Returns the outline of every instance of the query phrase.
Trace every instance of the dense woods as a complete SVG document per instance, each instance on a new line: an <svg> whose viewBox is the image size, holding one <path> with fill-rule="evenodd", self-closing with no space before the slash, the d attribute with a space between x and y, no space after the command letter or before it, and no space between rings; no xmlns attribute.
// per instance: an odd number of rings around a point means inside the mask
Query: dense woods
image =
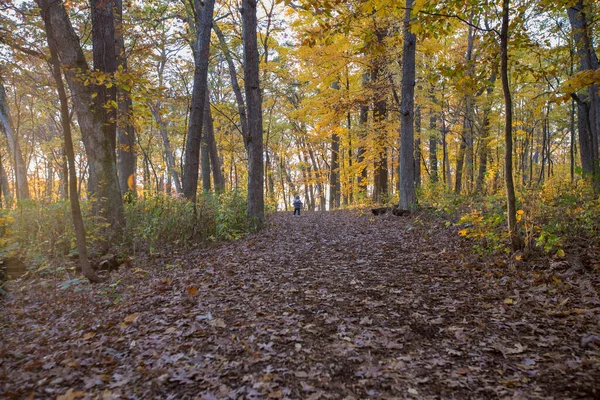
<svg viewBox="0 0 600 400"><path fill-rule="evenodd" d="M575 196L587 213L599 190L598 141L600 122L597 4L591 1L523 1L483 2L285 1L281 2L117 1L110 0L61 2L37 1L2 2L0 80L2 205L6 212L24 207L38 209L80 200L96 254L105 253L148 229L131 221L149 220L131 209L147 210L165 201L184 215L185 199L191 202L193 212L180 239L198 238L199 225L215 225L223 210L212 212L213 223L198 216L198 204L226 207L222 200L209 201L210 193L242 201L234 232L263 228L267 211L290 209L294 195L303 197L307 210L327 210L371 204L394 204L407 211L424 205L447 210L449 204L472 204L455 210L476 227L460 232L471 237L499 228L495 217L505 220L512 251L542 245L557 252L562 246L547 244L547 238L560 233L547 229L534 198ZM506 211L483 210L484 197ZM70 135L73 139L73 169L69 169ZM78 220L75 205L71 219Z"/></svg>
<svg viewBox="0 0 600 400"><path fill-rule="evenodd" d="M600 63L600 2L593 0L232 0L0 0L0 302L0 397L41 398L596 398L600 395Z"/></svg>

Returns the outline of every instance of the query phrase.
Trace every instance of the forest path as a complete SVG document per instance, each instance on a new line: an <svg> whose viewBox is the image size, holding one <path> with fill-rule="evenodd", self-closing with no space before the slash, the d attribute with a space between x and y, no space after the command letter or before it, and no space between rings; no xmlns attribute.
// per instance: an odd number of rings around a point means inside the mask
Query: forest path
<svg viewBox="0 0 600 400"><path fill-rule="evenodd" d="M472 254L471 244L457 235L457 228L446 228L444 222L425 216L396 217L389 215L377 217L361 211L339 211L323 213L273 213L269 218L269 227L260 233L205 249L137 261L136 268L110 276L118 285L80 285L81 291L56 289L56 282L42 282L35 288L23 287L6 301L7 314L0 319L2 338L0 345L0 396L56 397L71 389L93 396L111 393L126 398L306 398L542 398L546 399L593 398L600 396L599 309L591 289L554 280L550 275L538 275L508 267L504 260L487 261Z"/></svg>

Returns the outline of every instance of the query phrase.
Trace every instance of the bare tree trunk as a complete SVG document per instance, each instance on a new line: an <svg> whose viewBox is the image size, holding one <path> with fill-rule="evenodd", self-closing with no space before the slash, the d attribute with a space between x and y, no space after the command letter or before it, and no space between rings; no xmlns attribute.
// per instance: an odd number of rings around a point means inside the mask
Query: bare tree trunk
<svg viewBox="0 0 600 400"><path fill-rule="evenodd" d="M245 143L248 154L248 215L250 227L256 230L260 229L265 225L264 204L264 183L263 150L262 107L262 98L259 80L259 56L257 46L257 19L256 14L257 0L242 0L242 6L241 10L242 18L243 53L244 67L244 82L246 97L246 104L248 127L248 134Z"/></svg>
<svg viewBox="0 0 600 400"><path fill-rule="evenodd" d="M410 31L412 6L413 6L413 0L406 0L406 11L403 28L404 36L402 68L401 133L400 168L400 198L399 207L403 209L413 208L417 201L415 188L414 151L414 101L415 67L416 35Z"/></svg>
<svg viewBox="0 0 600 400"><path fill-rule="evenodd" d="M77 99L74 104L85 147L89 165L89 180L88 187L97 188L95 192L91 193L96 199L96 207L98 214L106 220L108 227L105 235L108 242L114 239L121 231L123 227L123 203L118 182L115 155L115 138L107 135L108 131L104 125L105 117L104 109L97 100L99 87L92 85L86 85L84 80L80 78L82 74L88 73L89 69L77 36L74 31L63 3L49 0L36 0L41 10L41 15L47 27L48 38L56 43L57 52L73 97Z"/></svg>
<svg viewBox="0 0 600 400"><path fill-rule="evenodd" d="M205 123L205 137L209 155L213 178L214 191L219 192L223 192L225 189L225 180L223 174L221 162L218 152L214 131L214 124L210 104L208 104L206 111L207 115Z"/></svg>
<svg viewBox="0 0 600 400"><path fill-rule="evenodd" d="M415 187L417 188L421 186L421 179L422 181L421 172L421 111L421 107L417 105L415 112L415 131L416 137L414 142L415 144L415 152L414 156L415 170Z"/></svg>
<svg viewBox="0 0 600 400"><path fill-rule="evenodd" d="M183 182L183 192L185 197L195 202L197 193L200 151L207 86L208 67L210 44L211 29L215 0L206 0L202 8L197 29L197 35L196 42L198 46L194 56L195 66L191 108L185 152L185 156Z"/></svg>
<svg viewBox="0 0 600 400"><path fill-rule="evenodd" d="M117 62L115 28L114 10L116 5L114 0L91 0L92 32L93 62L94 71L105 73L109 83L117 68ZM97 111L97 116L102 119L102 128L104 135L111 142L113 154L116 148L116 131L117 109L112 105L116 103L116 86L103 83L97 83L96 88L97 96L93 98L94 103L94 107ZM93 192L97 188L92 188ZM98 184L97 180L94 184Z"/></svg>
<svg viewBox="0 0 600 400"><path fill-rule="evenodd" d="M437 116L433 108L430 108L430 120L429 126L430 130L429 143L429 162L431 174L431 182L434 183L438 182L439 179L438 174L438 164L437 153L438 135L436 134L437 126ZM435 97L432 92L432 102L436 103Z"/></svg>
<svg viewBox="0 0 600 400"><path fill-rule="evenodd" d="M487 96L483 114L483 125L481 135L481 139L479 147L479 167L476 184L476 192L481 194L484 189L484 184L485 174L487 170L487 162L489 149L488 146L490 126L490 117L492 102L493 101L491 97L496 80L496 70L494 67L487 88Z"/></svg>
<svg viewBox="0 0 600 400"><path fill-rule="evenodd" d="M571 183L573 183L575 179L575 120L575 100L573 99L571 100L570 121L570 175Z"/></svg>
<svg viewBox="0 0 600 400"><path fill-rule="evenodd" d="M119 118L118 116L117 132L118 146L117 156L119 183L122 195L129 193L136 195L136 173L137 157L135 149L135 129L132 122L132 100L130 96L130 91L120 87L117 90ZM122 0L115 0L116 9L115 24L116 50L117 63L126 74L128 71L128 65L126 49L124 42L123 9Z"/></svg>
<svg viewBox="0 0 600 400"><path fill-rule="evenodd" d="M505 178L507 202L507 208L508 230L511 241L513 251L519 250L522 246L522 241L517 231L516 222L516 199L513 176L513 148L512 125L513 120L512 115L512 100L508 78L508 40L509 18L510 0L503 0L502 26L500 36L501 72L501 76L505 107Z"/></svg>
<svg viewBox="0 0 600 400"><path fill-rule="evenodd" d="M231 54L226 43L225 38L217 24L213 23L213 29L217 36L222 50L228 65L228 68L233 89L240 118L242 137L243 135L244 139L248 136L248 124L245 105L241 89L239 84L235 67Z"/></svg>
<svg viewBox="0 0 600 400"><path fill-rule="evenodd" d="M12 202L12 194L9 186L8 177L4 168L0 153L0 179L1 193L4 197L4 206L5 204L8 208Z"/></svg>
<svg viewBox="0 0 600 400"><path fill-rule="evenodd" d="M359 127L360 131L359 138L360 145L358 146L357 157L357 161L360 166L361 170L358 176L358 189L361 194L365 194L368 181L368 174L367 167L365 164L365 155L366 151L364 143L365 139L368 120L368 114L369 108L367 103L363 102L360 106L359 113ZM369 73L362 73L362 87L364 91L368 85L369 77Z"/></svg>
<svg viewBox="0 0 600 400"><path fill-rule="evenodd" d="M340 139L334 128L334 131L331 137L331 152L329 178L329 209L332 210L340 207L340 168L339 161ZM335 90L340 90L339 81L336 80L332 85L331 88Z"/></svg>
<svg viewBox="0 0 600 400"><path fill-rule="evenodd" d="M55 37L52 33L53 27L47 20L45 23L48 36L48 44L51 55L52 72L56 83L59 96L60 105L61 123L63 130L65 151L68 163L69 177L69 189L70 207L76 235L76 245L79 258L79 262L83 275L92 282L101 282L101 279L96 275L89 262L87 253L86 234L79 202L75 161L69 114L66 91L64 86L60 64L57 52L57 46Z"/></svg>
<svg viewBox="0 0 600 400"><path fill-rule="evenodd" d="M149 107L152 114L158 126L159 132L161 136L163 144L164 149L164 153L168 172L171 176L177 194L183 194L181 183L177 169L175 165L175 159L172 151L168 134L164 121L160 113L161 106L159 102L159 104L153 107Z"/></svg>
<svg viewBox="0 0 600 400"><path fill-rule="evenodd" d="M386 124L387 116L387 104L384 90L381 89L386 85L388 81L385 70L387 61L383 49L384 45L383 41L387 34L387 30L381 27L376 26L375 31L377 52L374 56L371 72L371 80L374 91L373 102L373 128L375 132L375 139L374 148L375 152L374 167L374 184L373 199L377 204L386 201L389 193L388 180L387 130Z"/></svg>
<svg viewBox="0 0 600 400"><path fill-rule="evenodd" d="M204 108L204 115L203 119L204 129L204 134L201 141L201 164L202 186L204 192L209 192L211 189L211 181L210 177L211 173L210 168L210 156L207 138L207 131L212 128L212 115L210 115L210 104L209 93L207 89L205 97L206 101Z"/></svg>
<svg viewBox="0 0 600 400"><path fill-rule="evenodd" d="M29 199L29 188L27 178L27 169L21 150L19 143L14 131L4 85L0 82L0 120L2 128L7 138L15 173L16 197L20 200Z"/></svg>
<svg viewBox="0 0 600 400"><path fill-rule="evenodd" d="M598 93L598 85L590 85L585 93L580 93L576 98L578 105L578 125L581 161L584 173L592 176L595 190L600 191L600 172L598 164L599 153L598 144L600 125L600 97ZM580 60L580 71L587 70L598 70L599 62L590 37L590 31L587 10L583 1L579 0L575 6L569 7L567 11L572 29L574 40Z"/></svg>

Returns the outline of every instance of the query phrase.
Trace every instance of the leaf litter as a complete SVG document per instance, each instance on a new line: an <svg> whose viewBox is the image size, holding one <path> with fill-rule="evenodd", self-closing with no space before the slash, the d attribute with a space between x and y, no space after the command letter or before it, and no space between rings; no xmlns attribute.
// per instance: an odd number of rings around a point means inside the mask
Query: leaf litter
<svg viewBox="0 0 600 400"><path fill-rule="evenodd" d="M137 274L135 269L114 272L105 285L78 283L77 288L60 289L62 283L49 278L12 283L0 317L0 398L100 399L181 398L227 399L256 398L276 399L447 398L569 399L600 397L600 315L598 270L568 274L568 265L557 269L542 265L474 255L470 243L441 221L423 214L400 218L393 216L374 217L358 211L310 212L299 218L283 213L271 214L268 229L240 240L207 248L137 258L136 267L149 273Z"/></svg>

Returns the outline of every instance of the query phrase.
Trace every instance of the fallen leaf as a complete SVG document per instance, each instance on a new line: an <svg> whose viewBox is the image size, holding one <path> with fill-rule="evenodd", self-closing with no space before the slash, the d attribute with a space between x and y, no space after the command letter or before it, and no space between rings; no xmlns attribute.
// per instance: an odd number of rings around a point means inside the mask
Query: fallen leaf
<svg viewBox="0 0 600 400"><path fill-rule="evenodd" d="M138 313L134 313L125 317L124 322L127 323L133 323L138 318L139 314Z"/></svg>
<svg viewBox="0 0 600 400"><path fill-rule="evenodd" d="M186 288L187 293L191 296L196 296L198 293L198 287L192 286Z"/></svg>
<svg viewBox="0 0 600 400"><path fill-rule="evenodd" d="M84 333L83 335L83 339L87 340L93 338L95 336L95 332L91 331L93 332Z"/></svg>
<svg viewBox="0 0 600 400"><path fill-rule="evenodd" d="M79 391L75 391L75 390L71 388L63 395L59 395L56 400L73 400L87 396L87 393Z"/></svg>
<svg viewBox="0 0 600 400"><path fill-rule="evenodd" d="M226 325L225 321L221 318L214 318L216 319L209 320L208 324L211 326L219 328L225 328L226 326Z"/></svg>

